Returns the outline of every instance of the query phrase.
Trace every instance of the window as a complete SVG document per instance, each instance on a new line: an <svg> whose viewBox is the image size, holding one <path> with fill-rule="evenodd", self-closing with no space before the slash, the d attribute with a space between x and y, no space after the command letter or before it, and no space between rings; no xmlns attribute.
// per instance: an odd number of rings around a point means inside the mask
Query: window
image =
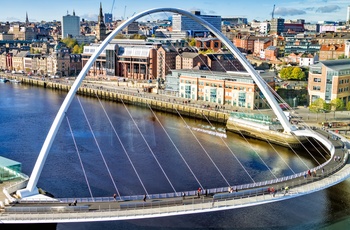
<svg viewBox="0 0 350 230"><path fill-rule="evenodd" d="M314 78L314 82L321 82L321 78Z"/></svg>
<svg viewBox="0 0 350 230"><path fill-rule="evenodd" d="M322 90L321 89L321 87L319 86L313 86L313 90L318 91Z"/></svg>

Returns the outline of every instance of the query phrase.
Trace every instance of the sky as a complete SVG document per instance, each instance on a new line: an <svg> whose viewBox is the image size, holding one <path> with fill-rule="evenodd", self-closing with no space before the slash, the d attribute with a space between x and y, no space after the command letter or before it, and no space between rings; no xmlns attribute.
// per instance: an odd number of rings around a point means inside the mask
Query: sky
<svg viewBox="0 0 350 230"><path fill-rule="evenodd" d="M71 15L74 9L76 15L87 20L97 20L100 2L102 3L103 13L113 13L113 19L119 19L131 17L134 13L138 13L149 9L166 7L171 8L178 8L189 11L198 10L205 15L219 15L223 17L247 17L249 22L255 19L261 21L271 19L271 13L275 4L275 18L280 17L286 19L304 19L308 22L316 22L324 20L337 21L345 21L347 16L347 8L350 4L350 0L248 0L244 1L226 0L175 0L171 1L163 0L136 0L128 1L116 0L113 7L113 0L62 0L58 1L42 0L12 0L8 1L1 1L0 6L0 22L13 21L25 21L26 12L28 13L29 21L34 22L60 20L68 13ZM169 13L163 13L156 15L152 15L144 19L153 21L159 18L167 18L172 15Z"/></svg>

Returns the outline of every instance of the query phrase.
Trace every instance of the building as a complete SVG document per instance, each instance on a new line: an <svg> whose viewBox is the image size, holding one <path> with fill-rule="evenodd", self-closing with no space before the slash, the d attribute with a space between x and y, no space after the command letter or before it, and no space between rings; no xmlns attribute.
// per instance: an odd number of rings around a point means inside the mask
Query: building
<svg viewBox="0 0 350 230"><path fill-rule="evenodd" d="M339 60L320 61L319 63L310 66L308 81L308 90L310 99L310 103L314 102L316 99L321 98L327 103L329 103L334 99L338 98L342 100L346 105L350 100L350 59L343 59Z"/></svg>
<svg viewBox="0 0 350 230"><path fill-rule="evenodd" d="M113 17L112 13L106 13L105 12L104 17L105 21L104 19L105 24L112 23L113 19Z"/></svg>
<svg viewBox="0 0 350 230"><path fill-rule="evenodd" d="M284 50L285 54L298 53L314 53L319 52L320 48L320 46L314 36L308 36L304 34L296 34L296 35L285 37L285 45Z"/></svg>
<svg viewBox="0 0 350 230"><path fill-rule="evenodd" d="M231 105L243 108L252 109L258 109L267 108L268 106L258 87L250 75L245 72L219 72L195 70L186 70L182 69L180 70L173 70L171 76L167 76L167 89L174 91L174 90L178 90L178 96L182 98L207 102L211 102L226 105ZM272 74L271 76L263 76L264 80L274 89L274 78Z"/></svg>
<svg viewBox="0 0 350 230"><path fill-rule="evenodd" d="M279 35L280 34L283 32L284 32L284 21L286 21L282 18L273 18L272 20L271 18L270 25L270 34L275 34Z"/></svg>
<svg viewBox="0 0 350 230"><path fill-rule="evenodd" d="M211 50L215 52L217 52L221 50L222 45L220 39L213 37L215 38L196 38L196 46L199 50L204 51Z"/></svg>
<svg viewBox="0 0 350 230"><path fill-rule="evenodd" d="M260 38L262 39L258 39L254 41L254 50L253 55L256 56L260 57L261 58L265 58L262 55L262 51L263 51L268 47L272 45L272 40L269 38Z"/></svg>
<svg viewBox="0 0 350 230"><path fill-rule="evenodd" d="M304 24L300 23L285 23L284 26L284 32L290 32L292 31L296 33L303 33L305 31Z"/></svg>
<svg viewBox="0 0 350 230"><path fill-rule="evenodd" d="M203 54L199 54L195 52L184 52L179 55L177 55L176 60L176 69L192 69L195 67L199 67L203 66L207 67L207 59Z"/></svg>
<svg viewBox="0 0 350 230"><path fill-rule="evenodd" d="M204 37L208 35L210 31L203 26L191 19L187 17L180 14L174 14L172 18L172 28L174 32L179 31L185 31L187 32L187 36L194 37ZM200 11L192 11L193 14L201 18L212 25L213 26L220 31L221 31L221 16L205 15L201 15Z"/></svg>
<svg viewBox="0 0 350 230"><path fill-rule="evenodd" d="M23 71L25 70L24 65L24 59L28 54L29 56L29 51L21 51L17 53L18 54L13 55L12 59L13 65L13 70L15 70L17 72Z"/></svg>
<svg viewBox="0 0 350 230"><path fill-rule="evenodd" d="M247 25L248 23L248 22L247 18L241 17L225 17L223 18L222 19L222 24L225 25L234 26L239 25L243 25L241 24Z"/></svg>
<svg viewBox="0 0 350 230"><path fill-rule="evenodd" d="M75 15L75 11L73 11L73 15L69 15L67 12L67 15L62 17L62 38L73 37L80 35L80 17L79 17Z"/></svg>
<svg viewBox="0 0 350 230"><path fill-rule="evenodd" d="M319 53L319 57L320 61L323 61L333 59L339 59L339 57L344 57L345 55L345 44L329 44L325 45L326 44L322 45L321 46Z"/></svg>
<svg viewBox="0 0 350 230"><path fill-rule="evenodd" d="M235 57L232 53L228 52L226 53L220 53L206 54L207 58L208 68L212 71L226 72L229 71L237 71L237 72L241 71L245 71L245 70L243 66Z"/></svg>
<svg viewBox="0 0 350 230"><path fill-rule="evenodd" d="M248 54L252 54L254 51L254 46L255 40L258 40L262 38L260 37L258 37L250 35L251 34L244 35L240 33L238 33L235 37L233 41L233 44L242 52Z"/></svg>
<svg viewBox="0 0 350 230"><path fill-rule="evenodd" d="M324 33L318 34L314 36L314 39L317 40L318 44L322 45L325 44L343 44L350 40L350 33L344 33L338 32L340 33Z"/></svg>
<svg viewBox="0 0 350 230"><path fill-rule="evenodd" d="M172 69L175 69L176 65L176 57L178 54L177 50L174 49L173 46L170 46L158 44L157 46L156 44L157 50L157 78L161 78L165 79L166 75L170 73Z"/></svg>
<svg viewBox="0 0 350 230"><path fill-rule="evenodd" d="M138 34L139 30L139 23L136 21L133 22L123 29L122 32L124 34L130 35L134 34ZM116 28L120 25L126 21L124 20L117 20L116 22L115 20L114 27Z"/></svg>
<svg viewBox="0 0 350 230"><path fill-rule="evenodd" d="M266 48L265 51L265 59L268 60L272 61L276 61L278 56L278 48L275 46L270 46Z"/></svg>
<svg viewBox="0 0 350 230"><path fill-rule="evenodd" d="M314 55L310 54L304 54L300 57L299 62L299 66L304 66L309 67L307 66L313 65L319 61L319 58L317 54Z"/></svg>
<svg viewBox="0 0 350 230"><path fill-rule="evenodd" d="M100 6L98 20L95 30L96 30L96 40L99 41L103 41L107 36L107 32L106 34L107 29L105 24L104 22L104 18L102 10L102 3L100 3Z"/></svg>

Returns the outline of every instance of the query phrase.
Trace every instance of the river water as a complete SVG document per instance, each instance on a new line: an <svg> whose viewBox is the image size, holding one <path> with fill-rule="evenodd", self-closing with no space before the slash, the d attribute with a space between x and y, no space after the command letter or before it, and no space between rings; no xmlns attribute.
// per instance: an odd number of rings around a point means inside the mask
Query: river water
<svg viewBox="0 0 350 230"><path fill-rule="evenodd" d="M306 166L316 165L306 151L299 154L300 158L290 150L263 142L243 139L238 135L226 132L220 124L212 126L204 121L186 118L160 112L153 112L148 109L103 101L101 106L97 99L79 97L74 99L67 113L68 120L72 128L77 146L77 152L66 118L63 122L55 140L37 186L59 197L92 197L111 196L117 191L122 195L137 195L145 193L144 187L149 194L193 190L199 187L198 180L205 189L252 182L251 177L256 181L274 179L272 173L278 177L293 174L289 168L296 172L306 170ZM57 229L163 229L167 228L180 229L205 229L209 228L236 229L342 229L350 225L350 195L349 180L329 189L306 196L286 201L249 208L193 215L129 221L65 224L58 224ZM23 173L30 175L43 142L66 93L23 85L0 83L0 155L21 162ZM123 149L124 147L135 169L134 170ZM244 170L234 156L245 166ZM139 180L135 170L141 179L143 187ZM86 171L87 184L83 171ZM185 159L185 164L180 155ZM81 166L78 155L81 159Z"/></svg>

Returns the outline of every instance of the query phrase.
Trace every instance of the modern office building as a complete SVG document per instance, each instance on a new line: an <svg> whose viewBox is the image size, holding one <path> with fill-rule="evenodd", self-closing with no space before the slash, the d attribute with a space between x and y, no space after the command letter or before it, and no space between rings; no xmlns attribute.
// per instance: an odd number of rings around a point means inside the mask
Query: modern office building
<svg viewBox="0 0 350 230"><path fill-rule="evenodd" d="M104 16L104 20L106 21L103 21L107 24L108 23L112 23L113 19L113 15L110 13L105 13Z"/></svg>
<svg viewBox="0 0 350 230"><path fill-rule="evenodd" d="M347 8L347 14L346 23L349 24L350 22L350 4Z"/></svg>
<svg viewBox="0 0 350 230"><path fill-rule="evenodd" d="M350 59L342 59L338 60L320 61L319 63L310 66L308 82L308 90L310 99L310 103L314 102L316 99L320 98L324 99L326 103L330 103L334 99L339 98L343 100L344 104L347 104L350 100Z"/></svg>
<svg viewBox="0 0 350 230"><path fill-rule="evenodd" d="M283 31L284 33L284 21L286 21L282 18L273 18L272 20L271 18L270 27L270 34L278 34L278 35L282 33Z"/></svg>
<svg viewBox="0 0 350 230"><path fill-rule="evenodd" d="M193 37L204 37L208 35L209 34L209 30L193 20L185 16L178 14L174 14L172 18L173 31L186 31L188 36ZM200 11L192 11L193 14L201 18L206 21L212 25L217 29L220 31L221 29L221 16L205 15L201 15Z"/></svg>
<svg viewBox="0 0 350 230"><path fill-rule="evenodd" d="M80 17L75 15L75 11L73 11L73 15L71 15L67 13L67 15L62 17L62 37L63 39L72 36L70 37L74 37L80 35Z"/></svg>

